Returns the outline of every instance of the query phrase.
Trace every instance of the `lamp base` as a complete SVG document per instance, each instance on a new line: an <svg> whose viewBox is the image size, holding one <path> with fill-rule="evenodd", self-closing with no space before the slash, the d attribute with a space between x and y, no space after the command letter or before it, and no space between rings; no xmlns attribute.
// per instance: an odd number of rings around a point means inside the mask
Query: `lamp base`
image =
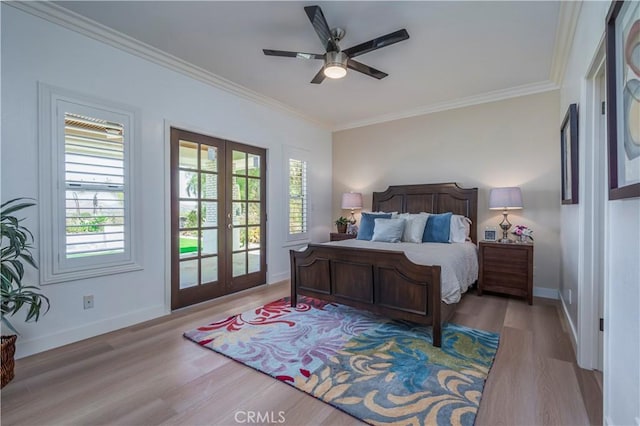
<svg viewBox="0 0 640 426"><path fill-rule="evenodd" d="M354 211L352 208L350 218L349 217L349 222L351 225L355 225L356 223L356 219L354 215Z"/></svg>
<svg viewBox="0 0 640 426"><path fill-rule="evenodd" d="M512 242L508 237L508 232L512 225L508 220L507 215L508 217L508 213L506 209L503 212L503 220L499 225L500 227L503 231L503 238L499 241L502 243L507 243Z"/></svg>

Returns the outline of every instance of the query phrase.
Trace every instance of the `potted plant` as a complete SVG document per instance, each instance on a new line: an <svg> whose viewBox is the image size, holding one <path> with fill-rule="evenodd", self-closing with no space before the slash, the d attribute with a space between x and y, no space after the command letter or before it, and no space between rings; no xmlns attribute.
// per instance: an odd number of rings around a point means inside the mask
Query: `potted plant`
<svg viewBox="0 0 640 426"><path fill-rule="evenodd" d="M347 218L341 216L335 221L335 225L337 226L338 233L346 233L347 227L347 226L349 222Z"/></svg>
<svg viewBox="0 0 640 426"><path fill-rule="evenodd" d="M1 337L1 388L14 378L14 359L16 335L19 334L9 321L7 317L15 315L24 305L28 307L25 321L37 321L42 313L46 313L49 309L49 299L41 293L39 287L26 285L22 282L26 264L38 268L31 253L33 238L32 233L25 227L21 225L22 220L14 216L17 211L36 205L22 198L18 198L7 201L0 206L1 256L0 273L1 277L0 294L1 318L2 326L7 328L16 334Z"/></svg>

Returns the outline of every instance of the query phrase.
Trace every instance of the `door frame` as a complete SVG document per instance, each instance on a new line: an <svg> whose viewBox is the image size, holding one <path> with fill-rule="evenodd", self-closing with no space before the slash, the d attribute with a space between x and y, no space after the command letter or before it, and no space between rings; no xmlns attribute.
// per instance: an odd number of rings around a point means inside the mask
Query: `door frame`
<svg viewBox="0 0 640 426"><path fill-rule="evenodd" d="M164 192L163 190L163 214L164 232L163 236L164 242L164 314L171 314L172 284L171 239L172 228L171 193L171 128L187 129L191 132L214 138L233 141L235 137L219 130L214 134L211 130L195 124L182 121L167 119L163 119L164 128L163 147L163 167L162 171ZM270 203L268 199L268 189L265 183L265 189L264 194L267 198L265 201L265 223L264 228L266 237L268 230L268 223L266 223ZM266 253L263 257L265 264L265 283L269 285L268 258L268 242L264 247ZM265 149L264 166L266 167L268 163L269 149L263 147L259 147ZM268 173L268 169L265 169L265 182L269 178Z"/></svg>
<svg viewBox="0 0 640 426"><path fill-rule="evenodd" d="M606 140L601 140L602 131L601 108L601 100L606 98L606 92L602 93L600 83L605 71L605 41L603 36L600 42L586 74L584 84L585 94L582 111L583 118L579 120L581 128L579 132L585 135L580 164L581 174L580 178L584 192L579 213L579 224L582 243L579 258L579 274L578 281L582 283L578 296L577 361L580 367L587 369L597 369L599 362L599 323L601 302L604 307L603 318L607 319L606 302L608 284L605 257L608 251L605 246L607 239L607 199L606 195L608 162L607 161ZM606 332L604 344L606 349ZM601 293L605 299L601 301ZM607 357L604 349L603 356Z"/></svg>

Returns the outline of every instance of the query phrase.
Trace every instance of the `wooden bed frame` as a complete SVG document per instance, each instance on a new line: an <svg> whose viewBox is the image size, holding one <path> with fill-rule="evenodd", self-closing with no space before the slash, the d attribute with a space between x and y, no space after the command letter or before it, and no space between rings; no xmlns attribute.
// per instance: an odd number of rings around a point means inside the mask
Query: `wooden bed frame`
<svg viewBox="0 0 640 426"><path fill-rule="evenodd" d="M453 312L456 305L445 304L441 300L440 265L427 266L415 264L408 259L403 252L345 247L337 247L333 245L311 244L303 251L290 250L291 282L291 306L297 305L297 295L304 295L331 302L335 302L370 311L393 318L413 321L433 327L433 346L441 347L441 328ZM372 211L392 211L414 213L425 212L438 213L451 212L469 217L472 221L470 237L475 240L477 233L477 188L465 189L454 183L390 186L385 192L373 192Z"/></svg>

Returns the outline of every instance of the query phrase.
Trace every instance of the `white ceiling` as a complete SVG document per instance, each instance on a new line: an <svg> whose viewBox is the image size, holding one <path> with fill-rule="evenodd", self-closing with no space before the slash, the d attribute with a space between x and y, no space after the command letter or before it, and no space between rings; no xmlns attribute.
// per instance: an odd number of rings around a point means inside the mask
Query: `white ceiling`
<svg viewBox="0 0 640 426"><path fill-rule="evenodd" d="M346 128L431 109L469 99L480 99L495 93L516 92L524 87L549 87L560 5L556 1L473 2L372 2L366 1L332 2L263 1L259 2L172 2L160 1L122 2L100 1L73 1L56 3L73 11L283 104L334 129ZM330 26L344 28L347 34L341 43L343 49L402 28L407 28L410 39L358 57L359 61L390 74L384 79L378 80L350 70L347 76L340 80L326 79L320 86L309 83L321 66L323 61L263 56L262 48L319 53L325 52L302 7L313 4L320 5Z"/></svg>

